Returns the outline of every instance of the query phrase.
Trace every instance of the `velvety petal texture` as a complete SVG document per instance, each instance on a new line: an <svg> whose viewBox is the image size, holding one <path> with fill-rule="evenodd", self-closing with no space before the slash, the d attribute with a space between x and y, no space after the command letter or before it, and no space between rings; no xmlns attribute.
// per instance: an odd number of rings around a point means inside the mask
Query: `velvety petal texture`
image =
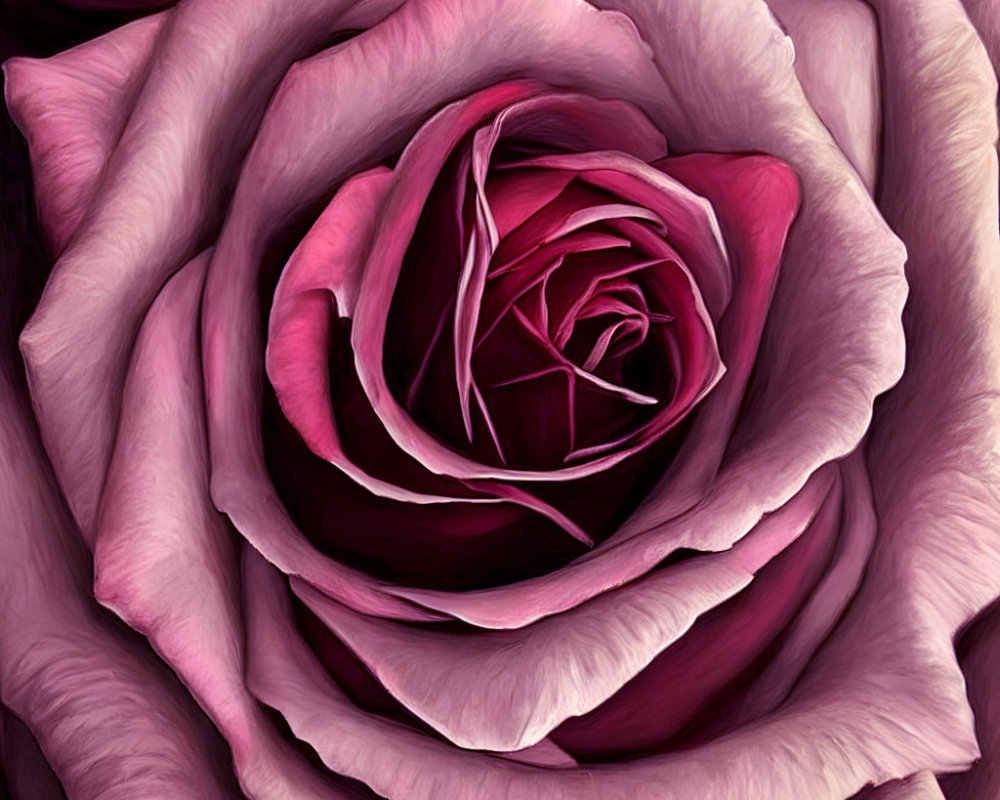
<svg viewBox="0 0 1000 800"><path fill-rule="evenodd" d="M13 800L211 797L258 800L690 800L696 798L983 800L1000 792L998 690L1000 563L1000 321L996 74L1000 8L986 0L303 0L184 0L48 58L16 57L4 63L6 105L27 143L39 229L52 271L19 340L0 343L0 750ZM121 13L117 0L66 0L95 15ZM1 295L4 323L17 317L19 280Z"/></svg>
<svg viewBox="0 0 1000 800"><path fill-rule="evenodd" d="M4 456L0 473L0 499L5 515L0 606L0 678L4 703L32 732L69 798L156 798L239 797L224 744L183 687L136 635L123 630L100 611L90 594L89 557L58 491L44 456L8 351L4 358L1 394L7 415L0 442Z"/></svg>

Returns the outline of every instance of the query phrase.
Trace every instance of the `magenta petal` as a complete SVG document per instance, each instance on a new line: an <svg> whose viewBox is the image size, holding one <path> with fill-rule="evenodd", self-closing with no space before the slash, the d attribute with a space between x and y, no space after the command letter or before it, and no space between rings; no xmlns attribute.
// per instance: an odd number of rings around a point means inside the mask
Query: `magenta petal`
<svg viewBox="0 0 1000 800"><path fill-rule="evenodd" d="M588 183L611 192L616 196L645 209L664 222L671 246L678 250L694 274L713 319L719 318L729 302L732 291L732 277L726 245L714 210L710 202L689 187L658 168L615 151L540 156L523 160L522 165L548 169L569 170Z"/></svg>
<svg viewBox="0 0 1000 800"><path fill-rule="evenodd" d="M345 454L334 419L329 376L330 330L337 317L352 316L364 262L385 196L391 187L394 173L382 167L358 175L346 182L298 246L283 271L275 293L270 320L266 360L268 374L284 413L314 453L335 465L368 490L383 497L408 502L441 502L458 499L421 494L369 475Z"/></svg>
<svg viewBox="0 0 1000 800"><path fill-rule="evenodd" d="M160 14L139 19L90 41L46 59L12 58L4 64L6 104L28 141L39 221L52 254L60 254L79 223L94 193L100 174L125 125L153 52L154 42L168 15Z"/></svg>
<svg viewBox="0 0 1000 800"><path fill-rule="evenodd" d="M702 499L716 477L744 399L752 370L758 359L758 348L779 276L786 236L799 205L799 188L795 177L785 164L767 156L738 157L712 154L696 154L660 161L658 166L710 200L723 228L733 255L734 299L717 325L718 347L728 370L718 386L705 400L674 461L645 504L624 527L621 535L648 527L653 521L670 519Z"/></svg>

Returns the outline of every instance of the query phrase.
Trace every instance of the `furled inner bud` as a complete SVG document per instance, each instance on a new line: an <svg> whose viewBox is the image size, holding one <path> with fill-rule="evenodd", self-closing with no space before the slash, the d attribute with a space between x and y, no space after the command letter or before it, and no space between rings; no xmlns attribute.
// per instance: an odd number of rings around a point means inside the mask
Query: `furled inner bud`
<svg viewBox="0 0 1000 800"><path fill-rule="evenodd" d="M686 417L725 373L714 330L733 293L730 265L712 205L657 165L667 154L662 134L633 106L516 82L499 85L446 107L420 129L392 168L376 167L346 181L291 257L275 291L268 342L268 372L282 411L308 448L359 486L358 505L401 512L402 506L432 506L454 520L434 529L481 540L483 553L514 535L544 544L546 535L532 535L537 519L588 546L607 533L663 454L650 449ZM336 513L300 511L302 517L336 518L337 540L348 538L342 496ZM322 478L295 481L302 509L327 502L305 487ZM379 536L367 525L366 543Z"/></svg>
<svg viewBox="0 0 1000 800"><path fill-rule="evenodd" d="M404 262L388 321L385 367L393 394L411 416L445 443L482 463L510 469L560 471L630 454L654 441L684 417L723 373L710 316L697 281L671 240L671 227L697 217L710 244L708 264L716 288L725 286L726 261L717 228L705 203L645 162L615 150L567 153L558 143L560 100L550 96L517 103L468 137L452 155L425 208ZM416 313L430 314L434 325L411 325ZM551 115L536 134L545 108ZM689 246L691 233L678 237Z"/></svg>

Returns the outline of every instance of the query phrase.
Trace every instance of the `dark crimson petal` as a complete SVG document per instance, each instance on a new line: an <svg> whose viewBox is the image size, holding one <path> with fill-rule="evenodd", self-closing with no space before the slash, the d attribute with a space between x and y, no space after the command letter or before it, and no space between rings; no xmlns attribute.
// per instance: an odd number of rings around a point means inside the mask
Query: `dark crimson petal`
<svg viewBox="0 0 1000 800"><path fill-rule="evenodd" d="M0 403L5 415L0 431L0 506L4 521L0 528L0 587L0 680L4 706L20 719L34 735L68 797L78 800L161 800L209 796L226 799L239 797L224 743L186 691L143 641L100 609L91 597L91 559L60 493L35 428L18 362L10 342L4 342L0 355Z"/></svg>

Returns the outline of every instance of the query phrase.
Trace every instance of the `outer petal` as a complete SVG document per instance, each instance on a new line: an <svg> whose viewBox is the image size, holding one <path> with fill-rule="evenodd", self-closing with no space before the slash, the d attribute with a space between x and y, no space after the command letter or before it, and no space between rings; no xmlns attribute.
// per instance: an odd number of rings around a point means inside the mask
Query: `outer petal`
<svg viewBox="0 0 1000 800"><path fill-rule="evenodd" d="M129 349L142 316L165 279L185 263L216 228L239 161L246 150L273 89L291 62L326 42L338 30L364 25L384 15L398 0L380 0L345 14L351 0L306 0L290 15L279 0L198 0L178 6L156 44L149 71L81 229L56 264L40 302L21 339L35 408L47 450L72 510L88 540L92 536L100 489L106 471Z"/></svg>
<svg viewBox="0 0 1000 800"><path fill-rule="evenodd" d="M89 558L56 488L24 400L24 387L16 379L6 352L0 378L0 404L6 418L0 432L0 503L4 523L0 531L4 557L0 561L0 681L3 704L19 717L36 736L70 800L179 800L183 798L237 798L224 746L185 691L137 637L127 633L101 613L89 596Z"/></svg>
<svg viewBox="0 0 1000 800"><path fill-rule="evenodd" d="M146 17L47 59L12 58L4 64L6 103L18 125L28 139L39 219L52 253L59 254L79 224L95 192L102 169L124 127L150 63L156 38L168 17L167 13Z"/></svg>
<svg viewBox="0 0 1000 800"><path fill-rule="evenodd" d="M95 592L97 599L146 636L188 687L231 744L236 771L246 793L257 800L294 796L314 800L342 796L284 742L243 685L243 632L239 607L240 583L235 538L209 500L198 334L199 299L208 257L206 252L177 273L160 293L143 323L124 390L122 419L104 493L95 546Z"/></svg>
<svg viewBox="0 0 1000 800"><path fill-rule="evenodd" d="M1000 673L996 670L1000 660L1000 604L995 604L963 636L958 649L960 664L968 682L969 699L975 715L977 739L983 756L967 773L942 777L942 785L949 800L972 800L1000 795Z"/></svg>
<svg viewBox="0 0 1000 800"><path fill-rule="evenodd" d="M861 0L768 0L768 4L794 43L796 73L811 104L864 182L870 193L874 193L878 172L881 125L879 69L879 47L875 16L870 7Z"/></svg>
<svg viewBox="0 0 1000 800"><path fill-rule="evenodd" d="M394 800L428 800L445 797L455 800L497 800L516 796L520 800L623 800L636 796L648 800L689 800L694 797L771 798L778 800L842 800L871 782L913 773L904 764L922 760L925 750L935 750L939 759L962 758L962 745L946 737L929 742L908 741L898 726L897 686L891 681L869 683L870 653L847 647L829 673L819 678L810 675L790 701L770 718L694 749L601 766L545 770L455 748L423 733L359 710L329 679L296 634L283 578L250 549L245 552L245 580L256 588L248 597L248 682L255 694L285 716L295 734L314 747L330 770L364 780L378 793ZM913 660L894 653L895 637L887 636L877 655L896 660L901 671L891 678L905 678ZM922 697L930 714L939 709L941 700L933 693Z"/></svg>
<svg viewBox="0 0 1000 800"><path fill-rule="evenodd" d="M954 660L952 636L1000 591L1000 458L1000 247L998 237L995 78L982 47L957 1L939 0L915 6L896 2L876 3L885 49L887 142L881 203L889 220L911 243L912 256L907 268L913 294L907 310L908 363L904 381L886 400L876 424L870 451L883 537L906 556L892 571L907 578L894 581L906 598L893 606L900 617L923 619L925 629L913 631L914 643L937 661L941 681L953 688L951 717L963 718L971 736L960 671ZM951 797L986 797L997 790L996 730L990 731L991 702L984 702L979 657L968 656L970 690L985 756L970 775L943 782ZM968 743L968 761L978 755L973 742Z"/></svg>

